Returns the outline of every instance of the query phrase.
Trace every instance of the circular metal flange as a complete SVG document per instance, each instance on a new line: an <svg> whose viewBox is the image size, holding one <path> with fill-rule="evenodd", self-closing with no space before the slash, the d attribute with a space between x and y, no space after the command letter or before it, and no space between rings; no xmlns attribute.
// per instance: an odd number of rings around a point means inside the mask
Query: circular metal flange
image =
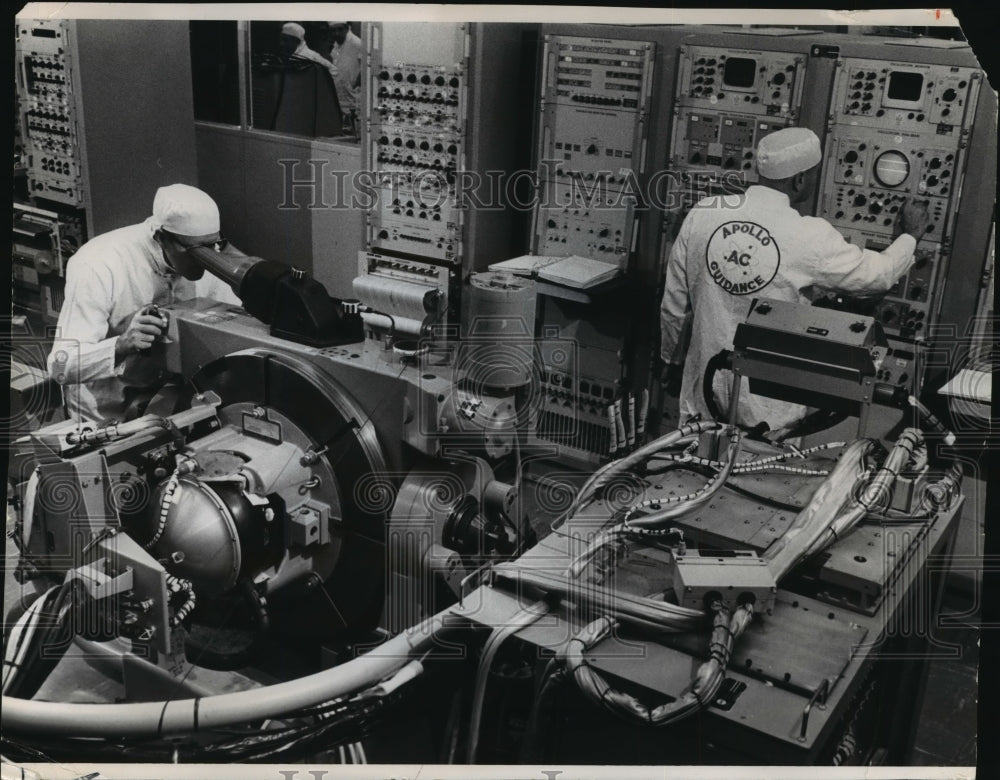
<svg viewBox="0 0 1000 780"><path fill-rule="evenodd" d="M324 484L328 473L333 491L331 513L339 511L339 522L331 522L330 543L323 553L315 554L314 571L323 580L330 624L323 627L339 634L346 631L367 631L376 627L381 614L384 588L384 544L389 508L364 500L355 487L368 477L387 474L386 459L368 415L332 375L300 356L256 348L234 353L207 363L191 380L196 392L215 391L223 401L219 414L222 422L237 425L243 410L255 405L275 412L294 427L282 435L322 455L312 467ZM288 600L285 611L290 619L309 623L307 599Z"/></svg>

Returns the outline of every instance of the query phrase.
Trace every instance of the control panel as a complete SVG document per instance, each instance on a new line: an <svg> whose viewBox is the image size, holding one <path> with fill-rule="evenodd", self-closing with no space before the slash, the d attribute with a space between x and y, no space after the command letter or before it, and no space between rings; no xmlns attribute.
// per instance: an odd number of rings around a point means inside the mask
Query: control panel
<svg viewBox="0 0 1000 780"><path fill-rule="evenodd" d="M981 73L975 69L908 62L894 62L872 59L846 58L838 61L838 73L834 88L832 109L837 122L860 126L947 136L959 134L974 110Z"/></svg>
<svg viewBox="0 0 1000 780"><path fill-rule="evenodd" d="M625 268L637 225L633 219L634 196L616 191L589 189L561 183L548 183L553 202L544 209L544 225L539 226L545 231L545 243L538 249L538 254L554 256L577 255L607 262Z"/></svg>
<svg viewBox="0 0 1000 780"><path fill-rule="evenodd" d="M872 314L881 322L890 341L891 353L878 379L908 387L920 381L916 364L917 343L925 338L936 322L953 237L953 228L966 160L966 151L981 78L980 72L970 68L858 58L842 58L836 68L817 213L839 229L850 242L878 252L892 244L902 208L907 201L925 203L932 222L917 244L915 264L884 297L876 299L819 300L820 305L833 305Z"/></svg>
<svg viewBox="0 0 1000 780"><path fill-rule="evenodd" d="M536 419L529 433L530 444L557 446L561 456L579 463L597 464L613 454L613 445L617 440L616 415L624 413L626 421L631 420L621 378L624 329L619 313L625 301L605 302L596 313L588 305L547 297L543 303L543 338L539 343L542 366Z"/></svg>
<svg viewBox="0 0 1000 780"><path fill-rule="evenodd" d="M21 203L13 203L12 278L12 302L17 309L39 315L43 325L55 325L61 305L66 261L83 244L85 233L82 214L76 213L61 213Z"/></svg>
<svg viewBox="0 0 1000 780"><path fill-rule="evenodd" d="M804 57L800 54L703 46L682 46L679 55L670 157L673 170L706 172L717 176L727 172L738 172L746 184L756 181L755 152L758 143L769 133L797 123L805 72Z"/></svg>
<svg viewBox="0 0 1000 780"><path fill-rule="evenodd" d="M369 158L375 165L376 207L369 212L367 223L367 245L373 249L389 250L459 263L462 255L462 214L460 198L462 192L457 172L465 170L466 81L464 65L436 66L383 63L371 71L371 107L368 119Z"/></svg>
<svg viewBox="0 0 1000 780"><path fill-rule="evenodd" d="M453 311L459 279L457 270L449 264L402 258L373 251L360 251L359 256L358 275L354 279L353 288L364 324L371 334L389 333L393 338L416 337L428 334L432 328L444 325L446 319L455 320L457 313Z"/></svg>
<svg viewBox="0 0 1000 780"><path fill-rule="evenodd" d="M448 267L414 260L405 260L391 256L383 255L377 252L367 252L361 251L359 255L358 275L361 276L374 274L389 279L438 287L441 291L441 304L447 304L447 293L450 283L454 281L453 273Z"/></svg>
<svg viewBox="0 0 1000 780"><path fill-rule="evenodd" d="M653 90L655 42L560 35L544 36L538 131L538 201L535 206L531 249L535 254L549 256L579 255L628 271L638 236L637 198L645 172L650 103ZM561 457L593 465L612 455L617 434L614 410L620 408L625 380L623 355L631 324L615 313L615 307L602 298L584 303L563 299L555 291L539 299L540 332L557 334L575 345L569 352L547 337L542 342L541 398L530 436L532 443L558 446Z"/></svg>
<svg viewBox="0 0 1000 780"><path fill-rule="evenodd" d="M793 117L801 100L802 72L802 56L795 54L702 46L687 46L680 49L678 76L678 99L691 106L699 104L716 109L728 108L755 115Z"/></svg>
<svg viewBox="0 0 1000 780"><path fill-rule="evenodd" d="M16 74L20 103L20 132L30 195L73 206L83 206L85 198L82 177L72 59L70 55L69 27L66 21L20 20L17 25Z"/></svg>
<svg viewBox="0 0 1000 780"><path fill-rule="evenodd" d="M652 86L654 46L653 42L552 35L545 37L538 145L539 202L536 207L533 249L538 255L579 255L625 267L633 245L635 193L645 162L648 109Z"/></svg>

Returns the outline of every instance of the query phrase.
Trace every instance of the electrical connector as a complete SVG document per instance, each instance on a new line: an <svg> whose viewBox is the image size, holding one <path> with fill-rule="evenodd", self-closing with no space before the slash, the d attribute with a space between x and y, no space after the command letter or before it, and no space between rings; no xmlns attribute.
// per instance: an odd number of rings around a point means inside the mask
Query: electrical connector
<svg viewBox="0 0 1000 780"><path fill-rule="evenodd" d="M685 554L675 554L674 559L675 566L673 585L679 604L688 608L705 609L705 604L714 599L719 599L728 610L734 610L746 603L752 603L755 612L770 614L773 610L777 589L777 583L764 561L751 551L739 551L719 553L711 555L690 551Z"/></svg>

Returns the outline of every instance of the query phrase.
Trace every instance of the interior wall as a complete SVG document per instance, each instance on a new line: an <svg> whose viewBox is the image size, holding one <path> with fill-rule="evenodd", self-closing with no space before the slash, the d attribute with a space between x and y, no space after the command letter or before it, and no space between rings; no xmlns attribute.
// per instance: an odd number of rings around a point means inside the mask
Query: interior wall
<svg viewBox="0 0 1000 780"><path fill-rule="evenodd" d="M236 246L248 254L300 267L323 283L332 296L352 297L351 283L356 273L358 251L362 248L363 213L352 200L357 193L353 178L360 168L360 148L354 144L312 140L198 122L195 127L199 185L219 203L223 234Z"/></svg>
<svg viewBox="0 0 1000 780"><path fill-rule="evenodd" d="M359 252L363 247L365 211L358 207L357 199L366 195L355 186L355 176L360 170L361 151L358 145L343 144L337 145L314 143L314 160L328 160L321 207L310 210L310 219L312 242L313 276L324 284L332 295L342 298L353 298L353 280L357 274Z"/></svg>
<svg viewBox="0 0 1000 780"><path fill-rule="evenodd" d="M73 49L79 74L78 120L86 185L88 230L90 237L148 218L157 188L177 182L194 184L196 172L188 27L187 22L93 19L73 21Z"/></svg>

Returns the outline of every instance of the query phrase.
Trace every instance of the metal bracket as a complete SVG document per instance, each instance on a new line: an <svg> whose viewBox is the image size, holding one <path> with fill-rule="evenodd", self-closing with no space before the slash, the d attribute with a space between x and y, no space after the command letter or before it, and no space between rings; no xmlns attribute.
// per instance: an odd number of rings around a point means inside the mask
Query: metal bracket
<svg viewBox="0 0 1000 780"><path fill-rule="evenodd" d="M67 575L67 580L78 579L82 582L89 596L96 601L112 596L130 591L133 587L133 570L127 567L120 573L111 576L104 571L106 559L100 558L93 562L83 565L72 570Z"/></svg>
<svg viewBox="0 0 1000 780"><path fill-rule="evenodd" d="M824 707L829 693L830 685L828 678L824 678L803 710L801 727L798 741L805 742L806 738L810 713L814 705L818 705L821 709Z"/></svg>
<svg viewBox="0 0 1000 780"><path fill-rule="evenodd" d="M811 47L810 52L810 56L815 57L822 57L831 59L835 59L839 57L840 50L840 46L816 44Z"/></svg>

